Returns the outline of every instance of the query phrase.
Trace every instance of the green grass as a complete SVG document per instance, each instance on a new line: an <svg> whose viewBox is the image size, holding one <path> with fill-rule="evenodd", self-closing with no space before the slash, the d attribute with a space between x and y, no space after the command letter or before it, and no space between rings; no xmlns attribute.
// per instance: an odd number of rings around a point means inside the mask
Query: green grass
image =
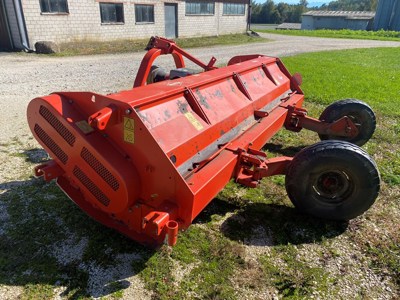
<svg viewBox="0 0 400 300"><path fill-rule="evenodd" d="M93 296L108 299L126 299L126 280L133 276L141 280L145 288L151 292L153 299L263 299L267 298L302 299L334 299L396 297L400 292L399 276L400 272L400 229L398 219L400 208L400 141L398 137L400 132L399 48L385 48L312 53L282 59L291 71L302 73L306 98L305 105L311 116L318 117L326 105L335 100L350 97L360 98L372 106L377 115L377 130L373 137L364 147L377 161L383 180L379 199L365 215L348 222L331 222L301 214L295 210L286 195L283 176L264 179L255 190L231 182L198 217L187 231L179 233L178 244L173 248L163 246L156 251L147 249L90 219L65 196L54 183L45 183L38 179L15 182L16 186L0 195L0 208L7 212L8 217L2 224L5 231L0 237L0 285L23 287L21 299L49 299L55 296L54 286L65 287L64 297L70 299L89 299ZM293 155L303 147L318 141L317 134L307 131L297 133L281 130L264 148L270 156ZM46 158L38 149L25 150L22 143L12 144L19 155L15 156L27 170ZM82 251L64 263L60 262L54 252L58 244L73 247L82 240L87 240ZM89 292L94 279L100 280L109 273L124 269L127 265L132 267L129 272L110 277L105 283L107 287L105 294L95 295ZM126 254L132 255L121 262L118 257ZM103 272L101 277L93 277L96 270ZM379 278L378 285L372 285L375 277ZM392 291L385 290L388 285Z"/></svg>
<svg viewBox="0 0 400 300"><path fill-rule="evenodd" d="M284 58L283 61L290 70L295 70L303 75L303 83L302 87L306 96L306 101L326 105L336 100L348 98L355 98L365 101L376 111L378 123L377 130L370 143L365 146L378 162L383 180L387 183L393 185L400 185L400 144L398 139L400 114L399 104L400 100L400 78L399 74L400 66L400 48L381 48L379 49L361 49L303 54L293 57Z"/></svg>
<svg viewBox="0 0 400 300"><path fill-rule="evenodd" d="M306 100L321 104L328 104L338 99L349 98L356 98L364 100L380 113L394 117L399 117L398 100L400 97L400 78L399 74L400 66L400 46L399 48L361 49L303 54L292 57L283 58L283 60L287 67L294 72L300 72L303 76L303 83L302 87L306 96Z"/></svg>
<svg viewBox="0 0 400 300"><path fill-rule="evenodd" d="M108 41L82 40L78 40L60 44L60 53L53 54L56 56L89 55L96 54L107 54L144 51L149 39L120 39L122 40ZM179 38L175 39L176 43L183 48L207 47L221 45L230 45L243 44L268 41L268 40L260 37L256 37L245 34L230 34L226 35L190 38Z"/></svg>
<svg viewBox="0 0 400 300"><path fill-rule="evenodd" d="M262 32L267 33L288 35L297 36L310 36L315 37L336 38L359 39L373 40L394 41L400 41L400 32L396 31L387 31L381 30L377 31L355 30L346 29L338 30L318 29L320 30L264 30L260 29L256 32Z"/></svg>
<svg viewBox="0 0 400 300"><path fill-rule="evenodd" d="M320 296L327 292L329 285L335 282L329 275L329 273L318 267L310 267L308 263L301 261L296 258L298 252L296 246L291 245L274 248L272 253L269 257L264 255L261 259L262 267L266 277L271 279L272 283L279 291L284 298L293 299L306 298L317 291ZM282 261L282 265L278 266L275 261L278 256Z"/></svg>

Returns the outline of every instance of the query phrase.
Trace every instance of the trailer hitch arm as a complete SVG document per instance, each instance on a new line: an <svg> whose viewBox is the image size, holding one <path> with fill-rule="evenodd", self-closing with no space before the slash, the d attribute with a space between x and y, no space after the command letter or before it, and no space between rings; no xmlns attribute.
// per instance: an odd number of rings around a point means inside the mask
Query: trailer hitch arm
<svg viewBox="0 0 400 300"><path fill-rule="evenodd" d="M299 132L303 128L316 132L319 134L332 135L344 137L348 137L352 138L358 135L359 131L355 123L349 117L345 116L331 123L323 121L307 116L307 110L299 108L292 106L287 106L289 111L285 123L285 128L292 131Z"/></svg>
<svg viewBox="0 0 400 300"><path fill-rule="evenodd" d="M236 169L235 178L236 182L249 187L255 188L259 182L262 178L277 175L285 174L287 168L289 164L292 160L292 157L286 157L286 156L267 159L265 152L259 151L249 148L247 151L243 149L237 149L236 151L238 154L238 164Z"/></svg>
<svg viewBox="0 0 400 300"><path fill-rule="evenodd" d="M211 58L208 64L205 63L196 58L176 45L176 43L172 40L155 36L150 38L150 39L145 49L148 51L143 59L139 68L137 76L134 83L133 88L146 85L146 82L152 65L154 61L158 56L163 55L170 54L173 56L176 68L185 68L184 57L188 59L205 70L206 71L217 69L214 65L216 61L216 57L211 57Z"/></svg>

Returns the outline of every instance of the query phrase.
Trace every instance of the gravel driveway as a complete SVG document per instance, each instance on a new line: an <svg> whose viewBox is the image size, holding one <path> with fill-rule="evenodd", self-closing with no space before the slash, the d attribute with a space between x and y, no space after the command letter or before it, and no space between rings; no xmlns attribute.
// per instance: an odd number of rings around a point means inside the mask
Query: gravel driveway
<svg viewBox="0 0 400 300"><path fill-rule="evenodd" d="M11 139L29 134L25 113L27 104L32 98L45 95L57 91L91 91L101 93L111 93L131 87L140 62L144 52L138 53L118 54L69 57L55 57L41 56L34 54L16 54L0 55L0 141L5 144ZM232 46L199 48L189 51L206 62L213 55L218 59L216 63L225 63L233 56L241 54L262 54L274 56L288 56L300 53L316 51L355 48L384 47L400 47L400 42L340 39L287 36L281 35L261 34L273 42Z"/></svg>
<svg viewBox="0 0 400 300"><path fill-rule="evenodd" d="M39 146L30 133L26 120L26 107L31 99L57 91L90 91L105 94L131 88L138 68L144 52L138 53L68 57L51 57L32 54L16 54L0 53L0 160L1 164L0 173L0 196L8 190L16 190L32 172L31 167L18 155L27 149L31 149ZM218 59L217 64L225 63L233 56L243 54L262 54L274 56L288 56L305 52L357 48L384 47L400 47L400 42L302 37L262 34L262 36L271 39L272 42L232 46L193 49L188 51L204 61L208 61L212 55ZM16 286L5 286L0 284L0 300L4 294L7 299L18 299L24 288ZM8 216L0 203L0 224L6 224ZM144 299L149 298L147 294L138 296L138 290L133 290L136 296ZM165 64L159 63L167 68L172 67L169 61ZM0 236L2 228L0 225ZM147 292L142 288L143 293Z"/></svg>

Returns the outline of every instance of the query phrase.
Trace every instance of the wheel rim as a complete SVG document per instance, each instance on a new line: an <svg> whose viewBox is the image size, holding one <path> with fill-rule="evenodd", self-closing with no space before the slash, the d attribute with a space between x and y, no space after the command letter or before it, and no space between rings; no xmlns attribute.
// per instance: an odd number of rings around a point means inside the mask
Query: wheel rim
<svg viewBox="0 0 400 300"><path fill-rule="evenodd" d="M353 184L348 174L343 171L339 170L334 170L321 173L316 179L313 185L313 189L320 197L324 202L333 203L337 203L342 202L346 200L353 189Z"/></svg>

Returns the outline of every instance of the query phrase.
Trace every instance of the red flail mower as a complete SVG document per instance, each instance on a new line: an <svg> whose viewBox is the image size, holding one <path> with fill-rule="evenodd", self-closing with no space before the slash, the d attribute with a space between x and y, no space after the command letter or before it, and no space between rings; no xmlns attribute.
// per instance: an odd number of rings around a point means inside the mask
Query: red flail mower
<svg viewBox="0 0 400 300"><path fill-rule="evenodd" d="M376 164L366 152L360 148L373 134L376 123L374 113L367 104L353 99L342 100L329 105L318 119L309 117L302 105L304 99L300 75L291 75L279 59L262 55L234 56L225 67L216 68L214 56L207 65L179 48L173 41L157 37L151 37L132 89L105 96L89 92L61 92L34 99L30 102L27 113L29 125L34 136L53 159L35 168L35 174L48 181L55 179L60 188L84 211L95 220L143 244L157 246L165 241L170 245L176 244L178 231L188 228L194 219L231 179L243 185L254 188L263 177L285 174L288 197L300 211L319 217L336 220L348 220L361 214L373 204L379 192L380 179ZM303 149L293 157L268 157L261 147L283 127L298 132L303 128L315 131L322 141ZM158 56L171 54L177 68L168 72L152 63ZM185 67L184 57L203 69L197 72Z"/></svg>

